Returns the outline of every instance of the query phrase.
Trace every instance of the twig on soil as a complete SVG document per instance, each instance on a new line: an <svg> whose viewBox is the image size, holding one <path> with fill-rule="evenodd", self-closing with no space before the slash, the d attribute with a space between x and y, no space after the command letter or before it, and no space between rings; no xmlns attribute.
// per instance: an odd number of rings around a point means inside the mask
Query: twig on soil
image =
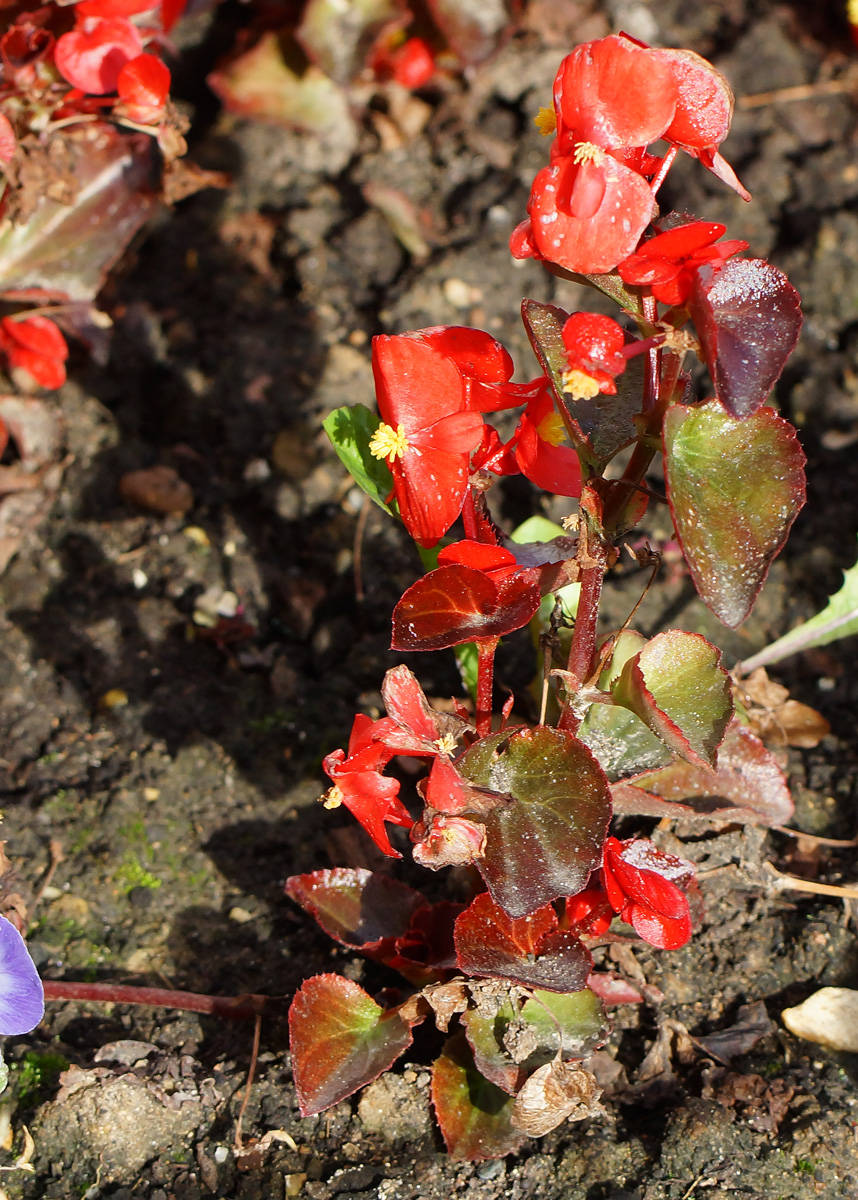
<svg viewBox="0 0 858 1200"><path fill-rule="evenodd" d="M49 842L49 854L50 858L48 866L30 907L30 916L32 916L52 881L58 867L65 859L61 841L52 837Z"/></svg>
<svg viewBox="0 0 858 1200"><path fill-rule="evenodd" d="M274 998L256 994L247 994L231 997L221 997L163 988L152 988L103 983L92 983L43 980L45 999L49 1001L65 1001L70 1000L133 1004L196 1012L235 1020L258 1019L269 1001Z"/></svg>
<svg viewBox="0 0 858 1200"><path fill-rule="evenodd" d="M787 87L740 97L738 101L738 107L745 110L762 107L772 104L812 100L851 92L855 86L854 76L847 75L839 79L819 81L815 83Z"/></svg>
<svg viewBox="0 0 858 1200"><path fill-rule="evenodd" d="M828 838L823 836L815 835L798 830L794 830L784 826L772 826L775 831L797 839L806 841L814 844L848 848L858 846L858 836L845 840Z"/></svg>
<svg viewBox="0 0 858 1200"><path fill-rule="evenodd" d="M763 869L775 890L793 890L837 897L844 899L858 899L858 887L824 884L783 874L769 863L764 863Z"/></svg>
<svg viewBox="0 0 858 1200"><path fill-rule="evenodd" d="M242 1124L249 1099L256 1068L260 1044L261 1026L261 1013L256 1013L252 1049L245 1090L237 1118L234 1139L234 1151L238 1155L243 1154L243 1143Z"/></svg>

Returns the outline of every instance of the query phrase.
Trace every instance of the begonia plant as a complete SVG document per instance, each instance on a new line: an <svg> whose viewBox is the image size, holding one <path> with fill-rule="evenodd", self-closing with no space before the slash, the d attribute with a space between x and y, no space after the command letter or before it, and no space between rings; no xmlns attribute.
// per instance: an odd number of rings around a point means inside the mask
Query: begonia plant
<svg viewBox="0 0 858 1200"><path fill-rule="evenodd" d="M746 199L750 198L719 150L729 130L734 98L722 74L689 50L654 50L622 34L579 45L558 67L551 106L536 121L551 140L548 163L534 178L526 218L513 232L510 251L600 291L619 306L618 319L524 300L521 314L539 366L531 382L513 382L513 363L505 349L486 332L454 326L378 336L371 352L380 417L359 406L336 410L324 424L340 456L372 500L402 521L429 569L404 592L393 612L391 648L401 652L454 649L471 685L471 702L434 710L406 664L389 671L381 688L388 715L357 714L349 747L327 755L325 807L347 806L385 856L430 868L464 867L468 883L456 901L433 902L385 873L340 867L292 877L286 891L337 941L400 973L413 989L379 1003L357 983L330 973L307 979L292 1001L290 1020L293 1071L301 1112L317 1114L377 1078L412 1044L413 1029L431 1016L446 1038L432 1069L432 1102L449 1151L469 1160L502 1155L565 1120L598 1115L598 1087L585 1059L607 1034L605 1006L636 992L593 966L595 945L638 939L669 952L686 945L701 911L693 866L644 838L613 835L611 818L715 812L773 824L792 809L781 768L750 728L718 649L699 634L670 629L652 636L598 626L601 591L623 541L652 503L666 499L687 568L704 603L730 628L745 620L804 500L804 457L793 429L767 400L799 335L800 298L777 266L747 255L747 242L724 238L725 225L659 209L659 190L677 154L685 152ZM496 479L520 473L552 495L578 500L561 528L525 542L498 527L486 496ZM494 693L493 666L499 640L530 624L540 644L541 705L519 711ZM712 392L695 397L685 363L695 354L707 365ZM394 765L399 755L424 761L428 774L406 790ZM649 485L646 473L661 454L666 498ZM512 437L492 416L511 409L520 412Z"/></svg>

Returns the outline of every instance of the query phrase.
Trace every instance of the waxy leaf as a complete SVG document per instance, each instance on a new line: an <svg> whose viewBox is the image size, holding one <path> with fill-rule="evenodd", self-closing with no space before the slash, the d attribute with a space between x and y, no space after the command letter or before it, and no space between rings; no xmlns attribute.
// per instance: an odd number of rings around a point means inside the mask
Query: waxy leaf
<svg viewBox="0 0 858 1200"><path fill-rule="evenodd" d="M23 224L0 223L0 292L39 288L59 299L91 301L103 286L107 274L153 211L157 200L149 185L152 162L151 139L145 135L126 136L110 125L96 121L62 133L71 157L71 169L78 189L70 205L43 194L30 218Z"/></svg>
<svg viewBox="0 0 858 1200"><path fill-rule="evenodd" d="M668 747L630 710L619 705L594 703L588 708L578 732L578 737L594 754L608 777L612 782L625 776L668 764L673 757ZM628 629L621 632L615 642L611 657L599 677L598 686L601 691L608 692L621 675L625 663L646 645L646 640L641 634Z"/></svg>
<svg viewBox="0 0 858 1200"><path fill-rule="evenodd" d="M643 386L643 362L639 359L633 360L616 382L617 395L599 395L589 400L574 400L563 391L562 375L568 365L561 329L570 315L560 308L526 299L522 304L522 317L532 345L557 397L568 413L574 446L585 458L600 469L622 448L632 442L636 435L633 417L641 411Z"/></svg>
<svg viewBox="0 0 858 1200"><path fill-rule="evenodd" d="M286 881L285 890L287 895L315 918L326 933L340 943L367 951L386 942L392 943L406 933L416 912L427 903L425 898L418 892L387 876L361 868L334 868L291 877Z"/></svg>
<svg viewBox="0 0 858 1200"><path fill-rule="evenodd" d="M568 994L537 990L522 1004L520 999L504 998L495 1012L487 1005L470 1008L460 1015L478 1070L504 1091L515 1095L529 1074L562 1053L565 1058L581 1059L605 1039L608 1029L601 1000L588 987Z"/></svg>
<svg viewBox="0 0 858 1200"><path fill-rule="evenodd" d="M385 461L375 458L369 451L369 443L378 428L379 417L362 404L340 407L328 414L323 423L326 432L342 463L365 493L384 511L392 515L394 510L386 502L393 489L392 475Z"/></svg>
<svg viewBox="0 0 858 1200"><path fill-rule="evenodd" d="M561 992L574 992L584 987L593 964L589 952L575 935L559 929L556 912L549 904L524 917L513 919L485 892L477 898L457 919L454 933L459 968L469 974L495 976L510 979L523 985Z"/></svg>
<svg viewBox="0 0 858 1200"><path fill-rule="evenodd" d="M721 653L700 635L674 630L658 635L626 662L619 677L612 687L615 702L631 710L678 755L697 766L714 766L715 755L733 712L732 691L728 674L720 664Z"/></svg>
<svg viewBox="0 0 858 1200"><path fill-rule="evenodd" d="M477 1071L470 1048L462 1032L446 1041L442 1054L435 1062L432 1069L431 1096L436 1115L448 1150L453 1158L474 1161L496 1158L518 1151L525 1137L510 1125L514 1099Z"/></svg>
<svg viewBox="0 0 858 1200"><path fill-rule="evenodd" d="M556 729L540 727L495 734L474 744L456 763L461 772L479 786L512 796L512 801L482 816L487 832L486 854L477 865L494 900L512 917L524 917L556 898L578 893L601 860L601 850L611 814L609 782L590 751L576 737Z"/></svg>
<svg viewBox="0 0 858 1200"><path fill-rule="evenodd" d="M309 978L296 993L289 1011L290 1044L294 1081L302 1116L314 1115L337 1103L387 1070L412 1042L411 1027L393 1010L385 1011L356 983L341 976L326 974Z"/></svg>
<svg viewBox="0 0 858 1200"><path fill-rule="evenodd" d="M728 415L715 400L696 407L677 405L667 411L663 427L666 482L676 532L697 589L704 602L727 626L737 627L750 612L772 561L783 546L792 523L805 502L804 455L792 426L768 406L742 421Z"/></svg>
<svg viewBox="0 0 858 1200"><path fill-rule="evenodd" d="M496 639L526 625L539 607L540 593L537 584L522 572L496 581L487 573L457 563L439 568L420 579L406 591L394 610L391 648L400 651L420 651L446 648L475 640Z"/></svg>
<svg viewBox="0 0 858 1200"><path fill-rule="evenodd" d="M742 418L750 416L761 406L781 373L797 342L802 322L799 294L780 270L762 259L732 259L720 267L704 265L697 269L688 306L695 324L718 399L731 416Z"/></svg>
<svg viewBox="0 0 858 1200"><path fill-rule="evenodd" d="M838 592L831 596L826 606L820 612L742 663L736 668L746 675L761 667L777 662L793 654L815 647L826 645L836 640L858 633L858 563L844 572L843 584Z"/></svg>
<svg viewBox="0 0 858 1200"><path fill-rule="evenodd" d="M783 772L774 757L751 731L734 718L718 751L715 772L682 762L642 774L612 787L616 813L664 817L695 815L775 826L785 824L793 814L793 803Z"/></svg>

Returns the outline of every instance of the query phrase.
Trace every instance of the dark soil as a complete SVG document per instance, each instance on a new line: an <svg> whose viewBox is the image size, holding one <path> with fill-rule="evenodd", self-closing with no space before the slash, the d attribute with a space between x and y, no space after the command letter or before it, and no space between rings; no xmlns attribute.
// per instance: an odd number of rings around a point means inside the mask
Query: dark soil
<svg viewBox="0 0 858 1200"><path fill-rule="evenodd" d="M334 946L282 894L287 875L339 864L381 866L347 814L322 810L320 757L346 740L354 711L378 708L393 604L421 567L395 524L370 510L362 539L362 597L355 591L355 531L361 503L321 434L321 417L339 403L372 402L368 339L375 333L451 322L484 326L511 346L524 374L534 370L517 314L522 296L593 308L593 295L508 256L507 240L546 151L531 118L548 99L555 65L575 41L623 28L650 42L689 47L712 57L741 97L831 78L855 59L839 0L795 4L750 0L572 3L533 0L529 26L464 86L430 97L423 132L397 145L369 120L349 161L282 130L219 117L198 83L243 16L227 7L193 33L186 95L198 112L192 153L203 166L234 171L229 191L201 193L160 218L106 290L118 326L107 368L79 360L59 398L70 460L55 506L0 579L4 839L30 899L44 880L52 840L65 856L33 914L32 951L45 978L117 981L223 994L258 992L287 998L308 974L337 969L375 991L395 980ZM445 1198L461 1190L480 1200L692 1200L858 1196L857 1062L789 1036L778 1014L824 984L858 985L855 912L836 900L764 892L756 870L766 859L796 870L795 843L775 832L692 826L658 834L701 865L706 915L691 945L676 953L627 950L619 966L662 990L664 1002L618 1009L604 1067L610 1079L605 1118L559 1129L510 1159L476 1165L449 1160L431 1123L426 1066L436 1049L427 1035L398 1072L320 1117L300 1120L291 1085L284 1003L263 1021L259 1063L242 1126L245 1140L275 1135L240 1156L232 1150L252 1043L253 1026L147 1008L54 1003L36 1033L6 1045L14 1087L0 1101L20 1152L22 1124L35 1136L34 1171L3 1174L9 1197L312 1197ZM669 624L705 631L734 662L817 609L854 560L858 512L858 187L856 103L847 92L738 108L726 154L756 198L746 206L689 160L675 170L668 201L703 218L716 219L787 271L804 296L805 332L775 398L799 429L809 460L809 501L749 623L732 634L705 611L682 574L654 589L638 617L645 633ZM820 748L789 757L800 828L843 838L856 832L855 643L787 664L776 675L832 722ZM184 518L147 516L119 498L120 475L158 462L175 467L194 490L195 506ZM700 1051L680 1053L671 1019L698 1036L732 1026L740 1004L764 1000L775 1030L726 1067ZM429 257L415 262L360 190L368 181L399 187L425 217ZM226 647L204 638L192 619L201 594L236 593L254 636ZM410 662L432 695L458 692L453 657L443 653ZM627 569L609 582L606 623L624 619L643 581ZM508 528L535 509L534 493L512 480L497 508ZM855 879L854 854L825 849L811 867L826 881ZM500 682L525 689L523 644L511 638ZM640 536L668 537L667 516L656 511ZM62 1062L73 1064L56 1098Z"/></svg>

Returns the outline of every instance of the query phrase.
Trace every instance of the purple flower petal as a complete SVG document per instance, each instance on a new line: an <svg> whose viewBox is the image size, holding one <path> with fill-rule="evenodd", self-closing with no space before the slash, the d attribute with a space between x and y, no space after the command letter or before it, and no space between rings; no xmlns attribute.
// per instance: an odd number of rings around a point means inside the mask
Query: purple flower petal
<svg viewBox="0 0 858 1200"><path fill-rule="evenodd" d="M44 1014L44 996L42 984L22 936L9 920L0 915L0 1035L19 1035L31 1031L41 1020Z"/></svg>

